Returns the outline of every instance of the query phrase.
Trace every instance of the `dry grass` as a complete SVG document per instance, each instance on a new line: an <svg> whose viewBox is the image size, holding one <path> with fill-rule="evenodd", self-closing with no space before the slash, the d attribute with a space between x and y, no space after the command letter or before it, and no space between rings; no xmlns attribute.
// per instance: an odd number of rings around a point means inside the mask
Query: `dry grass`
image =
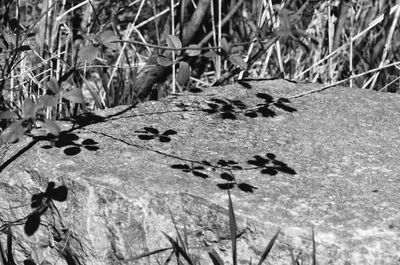
<svg viewBox="0 0 400 265"><path fill-rule="evenodd" d="M2 47L1 58L0 88L3 98L2 109L20 110L24 99L30 97L36 100L48 90L48 83L50 77L67 82L71 85L81 88L87 104L83 107L61 99L56 108L47 108L47 118L62 118L83 111L122 104L133 104L137 102L134 85L138 73L146 70L148 59L161 51L149 45L165 46L166 36L172 33L176 36L182 36L182 22L187 23L198 1L193 0L157 1L138 0L134 1L111 1L101 0L73 1L35 0L31 1L21 0L18 5L10 0L8 15L16 18L25 29L17 33L2 31L2 38L9 42L8 38L18 39L16 46L29 45L32 49L15 53ZM263 38L268 38L268 30L283 31L282 36L250 69L248 74L252 77L266 78L280 76L301 81L321 82L327 84L341 84L383 91L398 92L400 83L398 77L399 31L397 27L400 10L400 1L349 1L346 15L342 21L342 28L337 29L340 12L346 1L323 1L315 11L306 31L296 24L298 30L285 32L285 24L291 17L290 11L297 11L303 1L290 1L290 5L278 4L271 0L249 1L234 0L228 1L218 0L208 11L208 17L191 43L221 47L221 39L225 37L232 46L243 42L243 57L246 61L256 49L255 32L264 24L260 33ZM192 86L208 86L232 65L220 57L210 58L199 56L187 60L192 68ZM79 51L90 45L105 44L100 34L111 30L119 40L132 40L141 45L130 42L107 43L99 48L94 60L86 60L78 57ZM155 85L159 95L175 92L175 68L172 76ZM224 6L236 6L241 6L232 14ZM6 6L1 6L1 13L6 12Z"/></svg>

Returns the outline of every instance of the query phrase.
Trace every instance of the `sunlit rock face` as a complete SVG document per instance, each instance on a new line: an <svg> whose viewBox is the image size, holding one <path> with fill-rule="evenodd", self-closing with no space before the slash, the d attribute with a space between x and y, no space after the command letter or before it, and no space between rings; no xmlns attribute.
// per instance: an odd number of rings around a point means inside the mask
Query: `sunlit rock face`
<svg viewBox="0 0 400 265"><path fill-rule="evenodd" d="M18 265L32 256L35 261L48 261L54 264L151 264L164 263L171 253L171 249L133 261L128 260L143 253L172 246L164 233L176 240L177 234L174 222L182 237L186 232L191 258L201 264L212 264L207 251L214 249L227 264L232 264L232 250L229 224L228 195L229 189L237 224L237 248L238 264L256 263L273 236L281 229L276 242L266 260L270 264L291 264L291 251L300 264L311 264L313 253L313 227L317 264L396 264L400 262L400 136L400 96L366 90L337 87L302 96L298 95L320 88L312 84L298 84L277 80L216 87L169 97L159 102L147 102L132 108L121 106L81 117L74 122L58 122L62 132L59 140L52 142L45 137L26 137L7 151L0 168L1 229L6 232L6 223L11 225L14 258ZM0 236L3 249L6 245L6 233ZM36 135L44 135L45 131L35 130Z"/></svg>

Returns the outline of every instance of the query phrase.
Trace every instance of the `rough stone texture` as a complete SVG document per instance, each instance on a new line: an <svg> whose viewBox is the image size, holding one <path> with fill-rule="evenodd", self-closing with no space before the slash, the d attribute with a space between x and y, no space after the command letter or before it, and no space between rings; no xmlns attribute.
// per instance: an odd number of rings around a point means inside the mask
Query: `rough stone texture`
<svg viewBox="0 0 400 265"><path fill-rule="evenodd" d="M60 253L70 257L68 264L113 264L147 251L170 246L162 232L167 233L175 238L176 234L169 211L171 211L180 230L186 225L190 246L212 246L230 265L231 253L229 236L228 197L221 174L229 173L235 177L237 184L231 191L239 232L244 232L238 239L239 264L248 264L250 259L255 262L278 229L282 229L277 242L265 264L290 264L290 248L303 264L311 264L312 245L311 226L315 229L316 252L318 264L400 264L400 136L400 96L366 90L337 87L274 105L269 100L292 96L319 87L311 84L295 84L284 81L251 82L251 89L236 85L208 89L198 94L193 93L167 98L160 102L148 102L132 109L123 106L96 113L106 119L92 124L72 127L70 122L59 122L65 133L53 147L44 139L33 144L29 137L11 147L4 158L0 174L1 221L12 221L25 216L31 212L28 202L33 194L45 190L49 180L67 186L69 191L67 202L55 202L62 218L48 212L42 218L42 224L53 224L61 235L54 242L54 248L47 248L46 260L54 262ZM16 259L20 260L29 255L32 247L40 245L44 250L51 242L55 232L42 225L34 236L28 237L22 233L22 224L14 227ZM171 129L177 133L162 138L142 132L144 127L153 127L161 133ZM205 251L194 251L201 264L212 264ZM123 264L158 264L154 256ZM56 264L67 264L64 257ZM157 255L160 261L165 260L165 255ZM67 230L61 230L61 222Z"/></svg>

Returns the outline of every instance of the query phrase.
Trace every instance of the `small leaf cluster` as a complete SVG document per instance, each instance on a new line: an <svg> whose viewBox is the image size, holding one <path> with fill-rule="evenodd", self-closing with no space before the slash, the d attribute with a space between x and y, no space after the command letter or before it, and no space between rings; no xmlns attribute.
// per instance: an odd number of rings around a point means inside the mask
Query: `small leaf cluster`
<svg viewBox="0 0 400 265"><path fill-rule="evenodd" d="M228 60L232 65L232 66L236 66L240 68L241 70L245 70L249 67L248 66L247 62L243 59L244 48L241 46L236 46L230 45L226 39L227 38L222 38L221 41L221 51L210 51L205 54L206 57L216 57L217 55L221 56L224 60Z"/></svg>
<svg viewBox="0 0 400 265"><path fill-rule="evenodd" d="M176 50L175 53L177 56L174 61L172 58L172 53L168 52L163 55L159 55L157 58L157 63L162 66L167 67L171 66L175 64L178 65L179 70L176 77L177 82L181 87L185 87L190 80L191 70L189 64L186 62L182 61L184 53L182 51L182 44L179 38L173 35L169 35L166 40L169 48ZM200 54L200 50L190 50L185 51L188 56L196 56ZM196 45L192 45L188 47L197 48L198 46Z"/></svg>
<svg viewBox="0 0 400 265"><path fill-rule="evenodd" d="M22 136L29 132L36 127L36 123L40 122L42 126L46 128L53 136L58 136L60 132L60 129L57 124L53 121L49 119L44 118L44 115L38 111L43 107L40 103L34 103L31 98L27 98L24 102L23 107L23 113L21 119L14 122L3 131L0 135L0 143L14 143L18 141ZM15 112L9 111L4 112L0 113L0 119L16 119L19 117Z"/></svg>
<svg viewBox="0 0 400 265"><path fill-rule="evenodd" d="M119 45L115 41L119 40L118 38L112 30L106 30L99 34L90 34L85 37L91 43L81 48L78 53L78 56L82 61L87 62L93 61L95 59L99 56L103 48L108 48L112 50L119 50Z"/></svg>
<svg viewBox="0 0 400 265"><path fill-rule="evenodd" d="M56 123L53 120L44 118L44 114L40 111L45 108L55 107L60 100L63 99L67 100L73 103L78 103L83 104L84 100L82 90L77 87L64 81L60 87L56 79L52 78L47 82L47 93L39 98L36 103L30 98L26 98L23 105L22 116L21 118L16 112L10 111L0 112L0 120L17 120L5 129L0 135L0 139L1 143L16 143L21 137L35 128L38 122L54 136L58 137L60 133L60 129Z"/></svg>

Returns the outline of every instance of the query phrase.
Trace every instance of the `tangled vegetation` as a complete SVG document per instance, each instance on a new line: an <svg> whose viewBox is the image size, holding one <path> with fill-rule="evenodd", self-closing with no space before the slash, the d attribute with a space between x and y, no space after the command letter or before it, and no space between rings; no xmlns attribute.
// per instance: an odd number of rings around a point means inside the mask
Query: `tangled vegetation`
<svg viewBox="0 0 400 265"><path fill-rule="evenodd" d="M1 36L0 47L1 51L0 88L1 95L0 111L12 111L22 116L23 102L29 97L35 102L41 102L46 119L63 118L90 110L125 104L132 104L149 99L155 99L191 88L220 84L243 78L272 78L281 77L295 80L347 85L382 91L398 92L399 81L398 77L399 32L396 27L400 9L398 1L358 1L342 0L338 1L302 0L291 1L263 0L257 1L237 0L221 1L199 0L151 1L147 0L125 1L100 0L74 1L3 1L0 10ZM0 115L2 119L16 118L8 114ZM2 129L11 122L2 120Z"/></svg>

